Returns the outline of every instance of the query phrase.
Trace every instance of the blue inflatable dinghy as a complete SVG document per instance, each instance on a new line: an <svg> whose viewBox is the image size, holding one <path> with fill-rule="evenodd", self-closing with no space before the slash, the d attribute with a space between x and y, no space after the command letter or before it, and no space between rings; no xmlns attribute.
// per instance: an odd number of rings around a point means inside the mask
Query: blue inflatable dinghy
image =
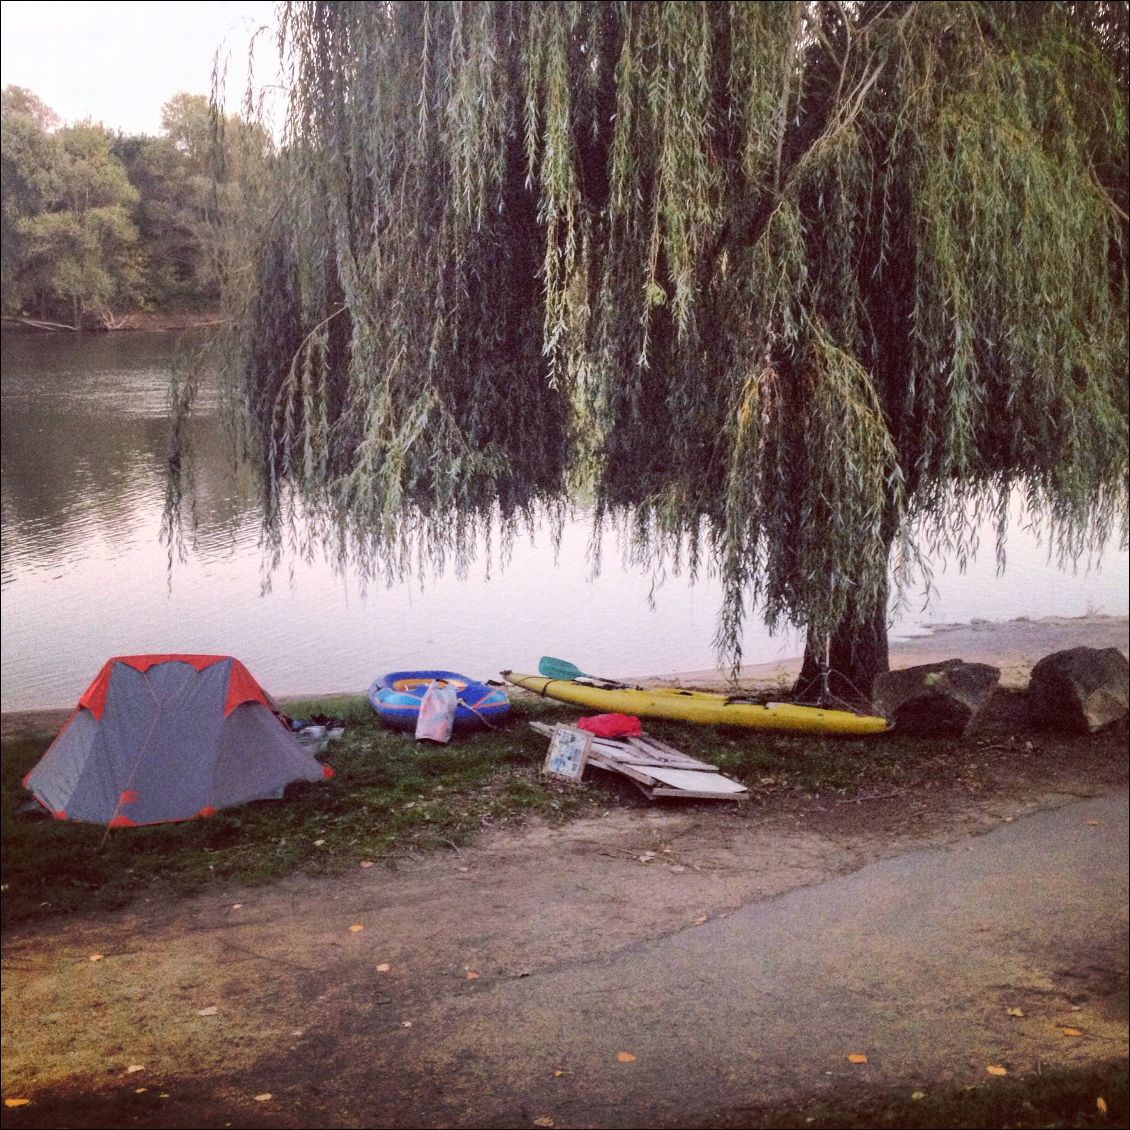
<svg viewBox="0 0 1130 1130"><path fill-rule="evenodd" d="M510 704L504 688L483 683L454 672L442 670L406 670L392 672L381 676L372 683L367 693L370 704L386 725L400 729L415 730L423 696L433 681L443 680L456 689L458 697L455 726L489 725L505 717L509 712Z"/></svg>

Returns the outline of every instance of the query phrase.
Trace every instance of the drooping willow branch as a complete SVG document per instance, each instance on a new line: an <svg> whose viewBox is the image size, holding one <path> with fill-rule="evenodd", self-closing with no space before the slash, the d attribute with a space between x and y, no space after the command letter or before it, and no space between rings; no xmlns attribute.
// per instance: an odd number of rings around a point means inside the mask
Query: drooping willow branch
<svg viewBox="0 0 1130 1130"><path fill-rule="evenodd" d="M295 491L317 531L370 571L461 560L497 523L511 531L580 493L651 567L717 568L725 585L718 646L734 662L749 609L824 637L882 598L893 554L898 589L925 553L972 550L969 515L994 514L1003 538L1009 495L1019 489L1070 557L1127 530L1126 24L1113 5L977 3L479 3L285 4L279 42L291 81L289 116L261 221L252 216L231 242L232 263L253 266L250 283L233 269L231 299L237 318L225 372L244 444L262 471L266 513Z"/></svg>

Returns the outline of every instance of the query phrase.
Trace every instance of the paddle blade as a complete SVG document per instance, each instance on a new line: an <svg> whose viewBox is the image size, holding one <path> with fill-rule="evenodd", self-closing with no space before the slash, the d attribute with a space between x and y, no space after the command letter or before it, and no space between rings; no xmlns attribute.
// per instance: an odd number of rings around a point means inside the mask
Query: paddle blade
<svg viewBox="0 0 1130 1130"><path fill-rule="evenodd" d="M582 671L570 662L550 657L542 657L539 662L538 669L540 675L547 678L559 680L573 680L584 675Z"/></svg>

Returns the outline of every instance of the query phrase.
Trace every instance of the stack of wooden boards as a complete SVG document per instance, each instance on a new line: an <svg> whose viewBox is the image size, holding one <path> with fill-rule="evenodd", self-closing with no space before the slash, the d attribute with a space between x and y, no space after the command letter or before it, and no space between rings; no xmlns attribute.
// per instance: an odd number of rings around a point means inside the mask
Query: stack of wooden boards
<svg viewBox="0 0 1130 1130"><path fill-rule="evenodd" d="M673 797L692 799L737 800L749 795L746 787L726 777L714 766L691 757L642 732L639 736L617 739L593 737L587 763L627 777L650 799ZM530 726L539 733L552 738L554 727L545 723L531 722Z"/></svg>

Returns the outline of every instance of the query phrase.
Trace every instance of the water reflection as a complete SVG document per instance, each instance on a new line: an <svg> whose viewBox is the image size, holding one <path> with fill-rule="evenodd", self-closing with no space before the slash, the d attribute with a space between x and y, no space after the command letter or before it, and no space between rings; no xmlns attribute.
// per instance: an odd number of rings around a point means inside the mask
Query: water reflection
<svg viewBox="0 0 1130 1130"><path fill-rule="evenodd" d="M485 577L485 564L464 582L452 577L375 589L363 600L356 585L321 561L289 563L264 595L252 485L232 474L222 431L207 406L192 426L197 459L196 540L168 586L168 551L161 543L168 384L179 341L171 335L5 336L2 405L2 687L0 705L5 710L71 705L107 655L149 651L231 652L239 655L276 694L361 689L379 672L406 667L448 667L486 678L505 666L531 670L542 653L557 654L593 670L628 675L710 668L719 586L711 579L668 578L649 605L650 579L620 568L610 546L601 578L590 582L587 556L589 528L582 519L567 526L556 563L548 535L517 543L507 568ZM1008 574L999 581L990 552L963 577L938 564L939 600L930 612L914 606L896 630L910 633L925 619L956 620L1126 610L1127 554L1108 551L1101 572L1077 576L1060 573L1033 542L1020 532L1010 540ZM798 653L797 637L772 638L752 624L745 639L748 661L772 660Z"/></svg>

